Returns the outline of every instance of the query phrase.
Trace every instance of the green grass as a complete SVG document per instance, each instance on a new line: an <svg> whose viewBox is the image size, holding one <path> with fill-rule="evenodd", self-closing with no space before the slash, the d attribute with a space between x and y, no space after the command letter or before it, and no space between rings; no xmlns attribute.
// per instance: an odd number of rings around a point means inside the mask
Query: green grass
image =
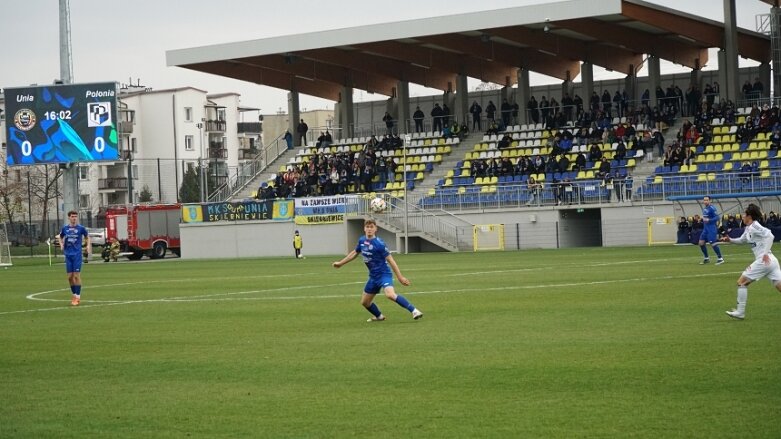
<svg viewBox="0 0 781 439"><path fill-rule="evenodd" d="M378 296L378 302L389 321L367 324L368 313L357 303L367 272L358 260L337 271L330 267L331 258L194 261L170 260L86 265L82 306L69 310L64 265L47 266L44 259L17 259L14 266L0 274L0 437L318 437L765 437L781 437L781 296L765 279L750 287L746 321L732 321L724 314L735 302L735 280L752 258L748 247L727 247L727 265L700 267L697 247L546 250L502 253L402 255L395 257L413 286L397 288L426 314L415 322L406 311Z"/></svg>

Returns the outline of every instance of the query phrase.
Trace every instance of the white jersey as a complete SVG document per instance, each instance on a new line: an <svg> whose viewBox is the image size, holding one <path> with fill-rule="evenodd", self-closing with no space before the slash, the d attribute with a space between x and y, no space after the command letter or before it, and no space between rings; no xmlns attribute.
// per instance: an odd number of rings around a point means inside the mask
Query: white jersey
<svg viewBox="0 0 781 439"><path fill-rule="evenodd" d="M731 243L750 243L756 259L759 260L763 258L765 254L772 254L771 249L774 237L771 231L767 228L763 226L757 221L753 221L749 226L745 227L743 234L738 238L731 239Z"/></svg>

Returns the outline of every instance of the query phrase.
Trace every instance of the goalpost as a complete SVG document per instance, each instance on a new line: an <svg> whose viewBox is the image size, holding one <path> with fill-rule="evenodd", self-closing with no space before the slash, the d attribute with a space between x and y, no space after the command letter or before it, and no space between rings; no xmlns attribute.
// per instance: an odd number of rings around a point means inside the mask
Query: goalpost
<svg viewBox="0 0 781 439"><path fill-rule="evenodd" d="M647 225L648 245L667 244L675 244L677 241L677 224L674 217L669 216L665 217L649 217L647 221Z"/></svg>
<svg viewBox="0 0 781 439"><path fill-rule="evenodd" d="M5 223L0 223L0 266L11 266L12 264L10 250L10 243L8 239L8 236Z"/></svg>
<svg viewBox="0 0 781 439"><path fill-rule="evenodd" d="M504 224L489 224L487 225L473 225L473 249L475 252L485 250L504 250Z"/></svg>

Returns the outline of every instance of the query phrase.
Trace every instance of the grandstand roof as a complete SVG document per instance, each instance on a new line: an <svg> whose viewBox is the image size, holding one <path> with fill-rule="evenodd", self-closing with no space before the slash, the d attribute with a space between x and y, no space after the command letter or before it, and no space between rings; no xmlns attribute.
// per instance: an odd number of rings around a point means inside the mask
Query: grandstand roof
<svg viewBox="0 0 781 439"><path fill-rule="evenodd" d="M356 27L167 51L167 64L283 89L295 89L302 93L337 101L343 85L390 96L399 79L444 91L452 89L457 73L507 86L516 82L518 67L561 79L574 78L579 74L581 61L628 74L638 70L644 61L644 53L692 68L704 66L708 61L708 48L724 48L724 23L637 0L571 0L559 2ZM771 58L769 36L738 28L738 52L740 56L764 62Z"/></svg>

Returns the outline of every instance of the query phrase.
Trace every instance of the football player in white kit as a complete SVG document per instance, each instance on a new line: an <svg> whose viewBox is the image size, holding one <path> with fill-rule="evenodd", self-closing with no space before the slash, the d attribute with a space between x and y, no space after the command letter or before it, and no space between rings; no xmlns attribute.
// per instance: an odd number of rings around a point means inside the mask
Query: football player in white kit
<svg viewBox="0 0 781 439"><path fill-rule="evenodd" d="M768 278L777 290L781 292L781 270L778 259L772 254L771 249L774 237L771 231L759 223L758 219L762 218L762 212L756 204L749 204L743 217L743 222L745 226L743 234L738 238L723 237L722 241L730 243L750 243L756 260L744 270L737 282L737 306L735 310L725 312L728 316L741 320L745 318L745 312L747 297L747 288L749 284L764 277Z"/></svg>

